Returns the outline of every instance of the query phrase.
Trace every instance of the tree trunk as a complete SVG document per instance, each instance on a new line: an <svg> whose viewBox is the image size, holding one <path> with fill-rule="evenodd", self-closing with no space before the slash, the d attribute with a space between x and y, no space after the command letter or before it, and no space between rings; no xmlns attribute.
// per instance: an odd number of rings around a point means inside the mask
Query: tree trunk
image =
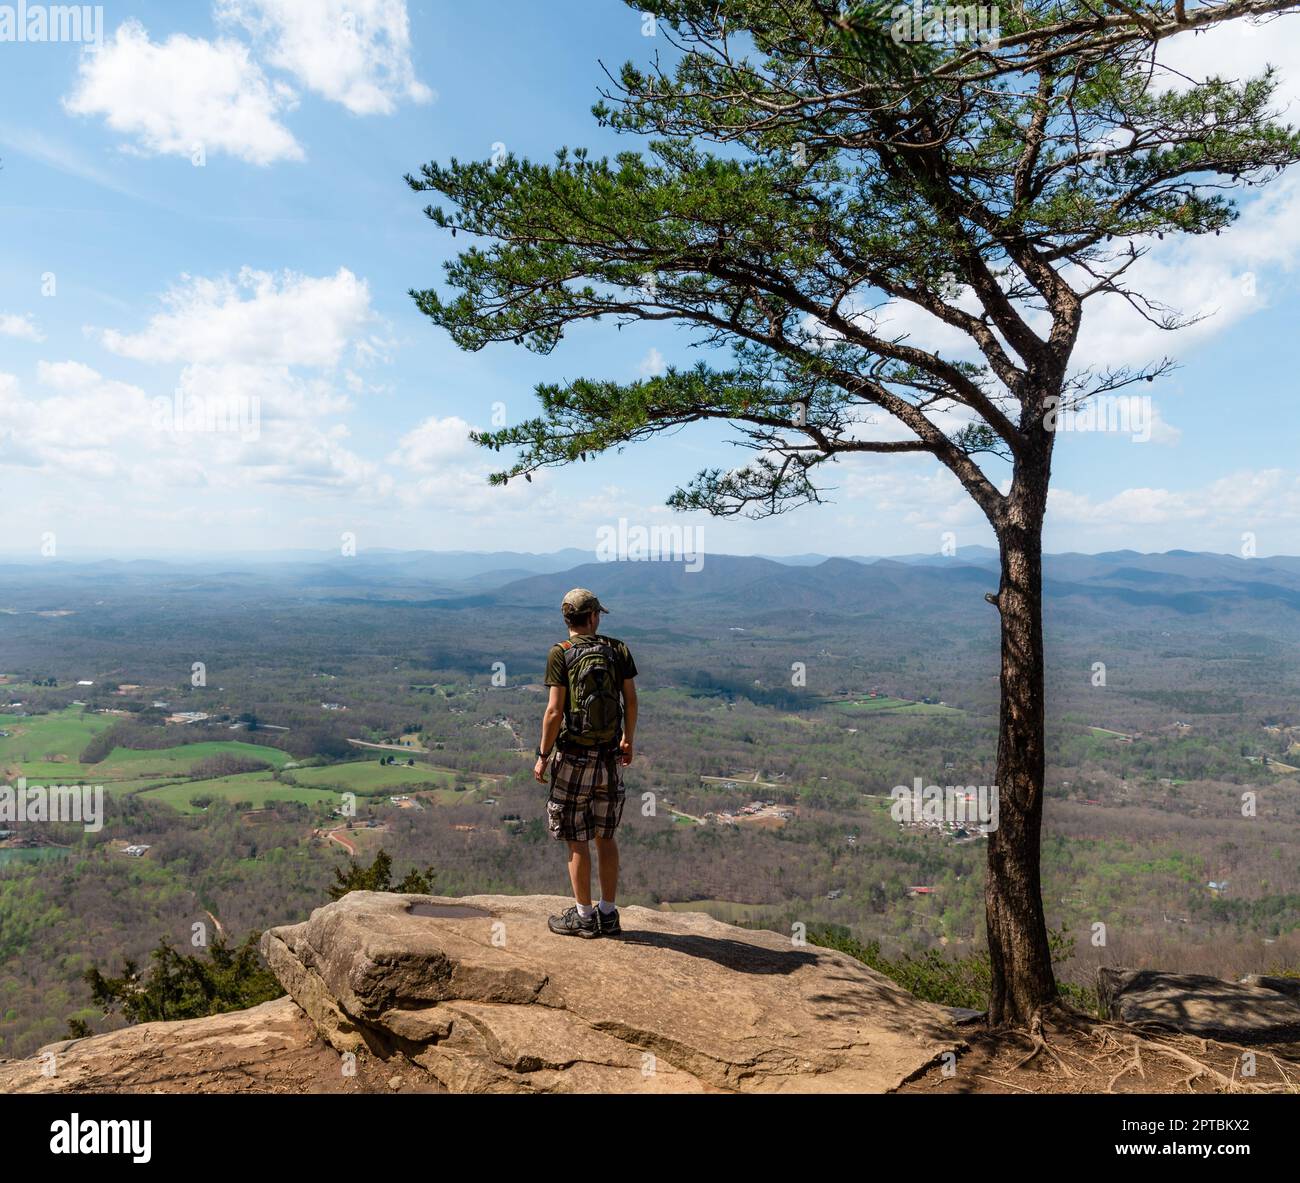
<svg viewBox="0 0 1300 1183"><path fill-rule="evenodd" d="M1044 660L1042 630L1041 534L1048 479L1036 480L1018 472L999 534L1002 579L996 601L1001 617L1001 696L996 778L999 814L997 828L989 835L986 892L987 933L992 972L989 1024L1027 1027L1037 1012L1057 998L1042 902L1040 882L1040 842L1044 773Z"/></svg>

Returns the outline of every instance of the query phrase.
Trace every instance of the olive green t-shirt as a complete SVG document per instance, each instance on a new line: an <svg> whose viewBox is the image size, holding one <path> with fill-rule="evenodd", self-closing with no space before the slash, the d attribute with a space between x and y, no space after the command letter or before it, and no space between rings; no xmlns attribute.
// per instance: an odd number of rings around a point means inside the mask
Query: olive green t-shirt
<svg viewBox="0 0 1300 1183"><path fill-rule="evenodd" d="M569 724L568 680L562 644L557 642L548 653L544 681L547 686L565 686L565 721L558 736L557 743L565 740ZM620 689L623 681L637 677L637 668L628 647L617 639L596 634L592 637L570 637L576 644L594 640L605 642L612 651L616 675Z"/></svg>

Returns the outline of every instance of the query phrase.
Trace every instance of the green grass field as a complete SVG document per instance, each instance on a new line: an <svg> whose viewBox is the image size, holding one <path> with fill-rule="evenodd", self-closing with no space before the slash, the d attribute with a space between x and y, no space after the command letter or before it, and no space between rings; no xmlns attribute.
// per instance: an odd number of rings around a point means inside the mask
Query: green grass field
<svg viewBox="0 0 1300 1183"><path fill-rule="evenodd" d="M900 714L962 714L959 709L936 703L930 704L909 700L887 697L835 701L827 703L840 712L854 716L879 713Z"/></svg>
<svg viewBox="0 0 1300 1183"><path fill-rule="evenodd" d="M37 847L35 848L10 848L0 849L0 870L9 865L14 865L22 863L33 863L58 858L68 858L71 851L55 847Z"/></svg>
<svg viewBox="0 0 1300 1183"><path fill-rule="evenodd" d="M24 717L0 714L0 729L12 733L0 739L0 771L12 770L32 783L102 783L119 791L130 791L187 775L197 762L218 755L231 755L260 760L276 768L284 765L291 757L279 749L238 741L208 741L153 750L114 749L101 763L85 765L77 759L93 737L112 725L115 717L89 714L74 708L52 714Z"/></svg>
<svg viewBox="0 0 1300 1183"><path fill-rule="evenodd" d="M137 779L144 777L172 777L189 772L195 763L219 755L235 756L259 760L277 769L290 760L290 755L279 749L237 741L209 741L154 750L137 750L116 748L99 764L94 766L98 775L112 780Z"/></svg>
<svg viewBox="0 0 1300 1183"><path fill-rule="evenodd" d="M412 767L401 765L380 765L377 759L292 770L291 774L299 784L354 792L360 795L388 794L406 788L421 790L428 788L446 788L450 791L456 776L454 771L418 763Z"/></svg>
<svg viewBox="0 0 1300 1183"><path fill-rule="evenodd" d="M104 787L109 793L128 794L133 793L143 789L164 787L169 784L180 783L191 783L186 778L174 777L145 776L144 777L121 780L104 781Z"/></svg>
<svg viewBox="0 0 1300 1183"><path fill-rule="evenodd" d="M207 796L222 799L230 803L245 802L256 808L264 807L269 801L292 801L310 805L317 804L334 805L338 800L337 792L321 789L290 786L275 781L268 772L253 772L215 779L181 782L143 791L140 795L166 803L181 813L192 814L203 811L190 803L193 798Z"/></svg>
<svg viewBox="0 0 1300 1183"><path fill-rule="evenodd" d="M75 762L41 761L30 761L12 764L6 761L5 768L17 768L16 775L25 778L29 784L80 784L104 782L104 778L95 776L93 765L89 766Z"/></svg>
<svg viewBox="0 0 1300 1183"><path fill-rule="evenodd" d="M893 714L916 714L959 715L965 713L960 709L937 703L929 704L918 702L913 702L889 712Z"/></svg>
<svg viewBox="0 0 1300 1183"><path fill-rule="evenodd" d="M77 709L27 717L0 714L0 730L11 732L9 736L0 739L0 766L16 765L26 770L28 765L44 766L62 762L74 763L93 737L111 725L112 717L86 714Z"/></svg>
<svg viewBox="0 0 1300 1183"><path fill-rule="evenodd" d="M300 784L290 785L275 781L270 772L264 771L196 781L183 781L144 790L141 795L167 804L183 813L191 814L203 811L190 803L194 798L204 796L217 797L231 803L246 802L255 807L263 807L270 801L292 801L307 804L338 805L340 792L351 791L361 797L388 797L403 787L396 783L385 785L378 783L380 778L359 774L367 765L340 765L293 771ZM471 799L474 791L458 792L429 780L411 782L408 775L406 788L421 794L422 800L443 804ZM454 773L426 768L422 772L439 774L449 787ZM376 772L412 772L421 770L380 768L376 763ZM304 783L307 773L314 774L310 783Z"/></svg>
<svg viewBox="0 0 1300 1183"><path fill-rule="evenodd" d="M44 716L20 717L0 714L0 729L13 732L0 740L0 772L11 771L33 783L102 784L112 792L141 792L186 813L200 812L189 801L202 794L260 807L273 800L336 804L340 792L349 791L363 797L385 797L406 791L426 794L429 801L440 804L472 799L476 788L455 792L456 771L420 763L408 767L403 764L381 765L378 757L361 761L291 769L296 785L278 783L267 770L196 781L185 779L199 761L223 755L259 760L278 770L292 759L281 749L240 741L206 741L153 750L115 749L99 764L84 765L77 758L93 737L112 724L112 717L84 713L76 708ZM492 784L491 777L471 777L479 786Z"/></svg>

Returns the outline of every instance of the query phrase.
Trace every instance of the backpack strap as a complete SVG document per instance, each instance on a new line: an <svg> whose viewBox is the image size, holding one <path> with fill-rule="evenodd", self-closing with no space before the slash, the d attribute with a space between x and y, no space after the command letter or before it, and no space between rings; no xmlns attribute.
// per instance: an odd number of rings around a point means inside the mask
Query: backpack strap
<svg viewBox="0 0 1300 1183"><path fill-rule="evenodd" d="M593 645L606 649L609 653L613 654L614 648L607 638L594 635L583 637L581 644L571 638L557 643L564 653L567 665L568 654L584 646Z"/></svg>

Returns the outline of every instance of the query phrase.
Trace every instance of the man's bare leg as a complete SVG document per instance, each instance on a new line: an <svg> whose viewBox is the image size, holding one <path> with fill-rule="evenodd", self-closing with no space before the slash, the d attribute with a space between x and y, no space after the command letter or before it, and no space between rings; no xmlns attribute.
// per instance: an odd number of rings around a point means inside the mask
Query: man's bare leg
<svg viewBox="0 0 1300 1183"><path fill-rule="evenodd" d="M595 839L598 858L598 873L602 899L613 905L616 899L619 871L619 850L616 838L599 838Z"/></svg>
<svg viewBox="0 0 1300 1183"><path fill-rule="evenodd" d="M591 856L588 842L568 841L569 851L568 870L575 899L578 904L588 907L592 905L590 888L591 876ZM603 884L603 855L602 857L602 886Z"/></svg>

